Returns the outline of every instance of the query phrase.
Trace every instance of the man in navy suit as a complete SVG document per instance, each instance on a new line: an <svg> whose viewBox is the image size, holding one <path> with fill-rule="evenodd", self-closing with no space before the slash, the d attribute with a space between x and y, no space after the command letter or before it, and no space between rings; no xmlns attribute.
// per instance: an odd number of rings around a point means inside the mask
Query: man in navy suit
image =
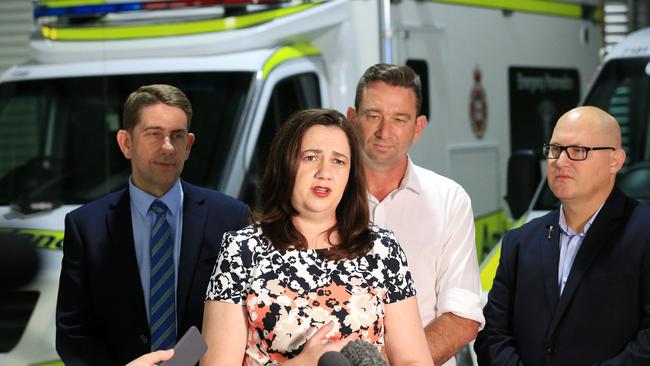
<svg viewBox="0 0 650 366"><path fill-rule="evenodd" d="M190 102L179 89L166 85L150 85L141 87L130 95L124 105L123 128L117 135L118 144L125 157L131 161L132 172L128 188L108 195L70 212L65 219L65 234L56 319L56 348L65 365L122 365L144 354L171 347L192 325L202 328L203 304L208 280L216 260L223 232L240 229L248 223L249 211L246 205L221 193L192 185L179 178L196 136L188 132L192 114Z"/></svg>
<svg viewBox="0 0 650 366"><path fill-rule="evenodd" d="M579 107L568 112L559 119L549 144L544 146L549 187L561 202L561 208L508 233L504 238L498 270L484 310L487 325L478 335L475 345L479 365L573 366L590 365L650 365L650 208L628 197L614 185L616 176L627 156L622 149L620 127L612 116L595 107Z"/></svg>

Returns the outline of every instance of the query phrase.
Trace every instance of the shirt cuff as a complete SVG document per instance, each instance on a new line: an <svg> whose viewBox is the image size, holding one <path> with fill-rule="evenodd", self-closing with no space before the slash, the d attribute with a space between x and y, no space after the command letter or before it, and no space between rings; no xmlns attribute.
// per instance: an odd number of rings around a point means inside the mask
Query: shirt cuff
<svg viewBox="0 0 650 366"><path fill-rule="evenodd" d="M473 320L479 322L479 330L483 329L485 322L481 306L481 301L479 295L471 291L460 288L451 288L443 291L439 296L437 306L437 312L438 316L444 313L452 313L463 318Z"/></svg>

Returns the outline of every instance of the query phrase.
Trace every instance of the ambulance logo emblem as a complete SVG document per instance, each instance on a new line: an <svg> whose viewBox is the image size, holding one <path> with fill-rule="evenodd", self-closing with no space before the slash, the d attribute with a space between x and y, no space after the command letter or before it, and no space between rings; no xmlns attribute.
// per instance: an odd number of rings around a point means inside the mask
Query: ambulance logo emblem
<svg viewBox="0 0 650 366"><path fill-rule="evenodd" d="M473 73L474 83L470 93L469 108L469 116L472 130L477 138L482 138L485 132L487 126L488 110L485 92L481 84L481 71L477 65Z"/></svg>

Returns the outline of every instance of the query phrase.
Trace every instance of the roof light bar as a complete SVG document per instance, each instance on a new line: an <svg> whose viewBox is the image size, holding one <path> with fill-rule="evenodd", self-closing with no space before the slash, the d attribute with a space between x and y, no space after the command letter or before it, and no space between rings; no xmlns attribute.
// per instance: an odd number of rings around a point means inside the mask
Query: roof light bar
<svg viewBox="0 0 650 366"><path fill-rule="evenodd" d="M278 4L286 2L286 0L166 0L148 2L144 1L138 2L74 6L62 7L56 7L45 5L39 5L34 10L34 19L53 16L60 17L100 16L111 13L129 12L147 10L164 10L184 8L213 6L218 5L241 5L264 4Z"/></svg>

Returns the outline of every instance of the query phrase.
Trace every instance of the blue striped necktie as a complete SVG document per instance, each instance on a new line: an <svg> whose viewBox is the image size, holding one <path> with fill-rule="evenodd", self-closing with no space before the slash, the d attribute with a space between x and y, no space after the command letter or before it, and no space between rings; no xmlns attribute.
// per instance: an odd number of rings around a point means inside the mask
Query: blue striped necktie
<svg viewBox="0 0 650 366"><path fill-rule="evenodd" d="M173 242L171 228L166 219L167 207L161 200L155 200L150 208L155 214L151 231L150 248L151 253L150 290L149 308L150 312L151 350L168 349L174 346L176 335L175 277L174 273Z"/></svg>

